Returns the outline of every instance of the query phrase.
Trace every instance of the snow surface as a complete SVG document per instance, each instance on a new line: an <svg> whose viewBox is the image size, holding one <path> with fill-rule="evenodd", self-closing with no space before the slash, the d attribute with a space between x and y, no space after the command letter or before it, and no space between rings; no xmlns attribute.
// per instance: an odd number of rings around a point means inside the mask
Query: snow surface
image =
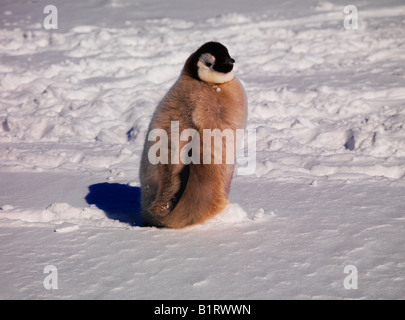
<svg viewBox="0 0 405 320"><path fill-rule="evenodd" d="M405 6L402 1L356 0L359 17L358 30L346 30L343 25L345 1L212 1L132 1L128 0L52 1L58 9L58 30L46 30L43 26L45 1L2 0L0 8L0 299L285 299L405 299ZM145 132L154 108L178 76L185 59L203 43L214 39L225 44L236 61L235 72L245 86L249 104L248 128L256 128L257 146L255 174L235 176L230 195L231 203L224 212L205 224L180 230L143 228L140 213L139 163ZM58 289L44 289L45 266L54 265L58 271ZM358 289L344 289L345 268L349 264L358 269Z"/></svg>

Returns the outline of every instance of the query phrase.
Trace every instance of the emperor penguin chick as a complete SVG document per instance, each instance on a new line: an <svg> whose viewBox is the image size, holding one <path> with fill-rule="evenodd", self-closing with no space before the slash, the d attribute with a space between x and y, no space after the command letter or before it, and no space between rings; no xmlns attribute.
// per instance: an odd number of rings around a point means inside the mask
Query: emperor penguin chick
<svg viewBox="0 0 405 320"><path fill-rule="evenodd" d="M191 225L201 223L221 212L228 203L228 195L233 174L236 155L235 143L230 149L228 144L236 142L236 129L244 129L246 121L246 97L242 84L235 78L233 67L235 60L231 58L226 47L219 42L208 42L203 45L188 58L178 79L157 107L150 123L143 150L140 171L140 177L142 192L142 212L145 225L174 228L181 228ZM213 136L206 136L206 131L233 134L234 139L224 139L224 135L218 140ZM155 132L166 132L167 139L162 137L156 138ZM218 152L222 157L221 161L215 161ZM182 133L185 129L189 133L185 138ZM184 161L186 155L193 160ZM212 143L204 141L205 136ZM231 157L225 153L232 151ZM219 142L219 147L215 141Z"/></svg>

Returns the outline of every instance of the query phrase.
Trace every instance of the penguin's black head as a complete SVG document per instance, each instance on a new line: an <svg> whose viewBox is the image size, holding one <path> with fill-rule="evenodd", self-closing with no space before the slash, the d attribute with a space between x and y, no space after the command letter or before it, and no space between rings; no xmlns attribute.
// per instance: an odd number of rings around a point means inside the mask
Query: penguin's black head
<svg viewBox="0 0 405 320"><path fill-rule="evenodd" d="M193 78L206 82L218 84L228 82L234 78L233 67L235 60L231 58L226 47L218 42L207 42L191 55L189 59L187 60L185 68Z"/></svg>

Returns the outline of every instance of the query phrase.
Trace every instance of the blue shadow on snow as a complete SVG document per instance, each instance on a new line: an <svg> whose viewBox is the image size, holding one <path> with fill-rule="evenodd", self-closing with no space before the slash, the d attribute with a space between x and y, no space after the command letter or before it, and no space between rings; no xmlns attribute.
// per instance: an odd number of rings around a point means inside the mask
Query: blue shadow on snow
<svg viewBox="0 0 405 320"><path fill-rule="evenodd" d="M90 205L94 205L105 212L108 218L120 221L121 222L126 223L132 226L143 226L141 207L141 187L132 187L127 185L116 183L97 183L89 186L89 192L85 198L86 202Z"/></svg>

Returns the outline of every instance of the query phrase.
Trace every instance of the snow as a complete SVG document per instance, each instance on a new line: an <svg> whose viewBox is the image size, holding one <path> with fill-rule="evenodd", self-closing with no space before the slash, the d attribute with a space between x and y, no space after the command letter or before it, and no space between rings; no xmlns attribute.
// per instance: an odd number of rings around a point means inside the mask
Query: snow
<svg viewBox="0 0 405 320"><path fill-rule="evenodd" d="M0 9L0 299L376 299L405 299L405 77L403 67L405 59L405 7L402 1L365 0L355 4L359 13L358 29L344 29L344 1L211 1L131 1L127 0L53 1L58 10L58 30L47 30L43 27L45 0L20 2L3 0ZM235 175L230 194L231 204L218 216L204 224L180 230L172 230L141 227L139 165L145 132L155 107L177 77L188 54L210 39L225 43L236 62L235 73L245 87L249 103L248 128L256 130L256 167L251 175ZM58 269L58 289L45 289L45 269L50 264ZM346 289L344 284L348 264L358 269L358 289Z"/></svg>

